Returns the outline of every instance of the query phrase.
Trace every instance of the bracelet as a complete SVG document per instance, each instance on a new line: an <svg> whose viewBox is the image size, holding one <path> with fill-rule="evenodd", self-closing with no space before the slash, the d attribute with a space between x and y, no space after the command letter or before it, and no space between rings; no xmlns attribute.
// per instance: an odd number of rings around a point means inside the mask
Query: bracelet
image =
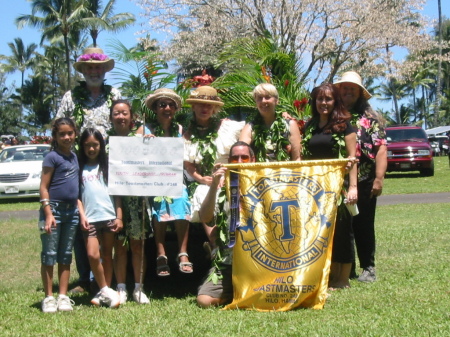
<svg viewBox="0 0 450 337"><path fill-rule="evenodd" d="M38 202L45 202L45 201L49 202L51 200L47 199L42 199Z"/></svg>

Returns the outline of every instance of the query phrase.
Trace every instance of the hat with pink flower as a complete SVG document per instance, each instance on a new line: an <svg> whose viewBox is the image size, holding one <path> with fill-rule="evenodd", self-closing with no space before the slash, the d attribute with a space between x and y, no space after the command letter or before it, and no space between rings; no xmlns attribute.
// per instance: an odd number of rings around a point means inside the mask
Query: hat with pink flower
<svg viewBox="0 0 450 337"><path fill-rule="evenodd" d="M82 64L104 64L105 68L105 73L113 69L115 64L114 60L105 55L102 49L94 47L84 49L83 53L77 60L73 66L78 72L82 73Z"/></svg>

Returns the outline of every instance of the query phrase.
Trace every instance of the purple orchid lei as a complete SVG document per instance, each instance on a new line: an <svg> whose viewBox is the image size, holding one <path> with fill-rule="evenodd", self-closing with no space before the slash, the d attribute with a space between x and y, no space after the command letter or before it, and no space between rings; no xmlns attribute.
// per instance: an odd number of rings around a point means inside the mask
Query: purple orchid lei
<svg viewBox="0 0 450 337"><path fill-rule="evenodd" d="M107 55L97 53L94 53L90 54L85 54L80 56L77 61L87 61L92 60L103 61L109 59Z"/></svg>

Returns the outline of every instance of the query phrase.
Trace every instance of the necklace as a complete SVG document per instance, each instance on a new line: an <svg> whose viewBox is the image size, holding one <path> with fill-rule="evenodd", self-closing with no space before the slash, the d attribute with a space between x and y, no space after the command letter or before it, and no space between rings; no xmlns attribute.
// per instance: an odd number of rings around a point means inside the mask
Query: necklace
<svg viewBox="0 0 450 337"><path fill-rule="evenodd" d="M103 84L101 90L104 93L100 95L94 100L92 100L90 92L85 81L80 81L78 86L75 87L72 91L72 96L75 107L73 113L74 121L78 128L81 128L84 122L85 110L89 103L89 101L94 101L96 104L101 98L106 99L106 103L109 108L111 106L113 97L112 86L107 85Z"/></svg>
<svg viewBox="0 0 450 337"><path fill-rule="evenodd" d="M257 162L266 162L268 159L268 152L273 153L277 161L286 161L291 160L287 150L290 144L289 140L286 136L289 132L288 125L282 117L281 112L276 112L276 116L275 120L269 128L265 126L263 118L260 114L257 115L253 126L254 132L253 139L254 137L254 149ZM272 145L270 149L268 145Z"/></svg>

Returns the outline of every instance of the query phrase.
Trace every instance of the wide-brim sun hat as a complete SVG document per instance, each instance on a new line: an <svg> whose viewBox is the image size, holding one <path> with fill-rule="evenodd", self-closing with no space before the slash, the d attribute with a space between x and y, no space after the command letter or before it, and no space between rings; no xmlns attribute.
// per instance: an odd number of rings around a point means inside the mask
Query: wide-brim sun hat
<svg viewBox="0 0 450 337"><path fill-rule="evenodd" d="M73 66L78 72L82 73L82 64L103 64L105 68L105 72L108 72L113 69L115 64L114 60L109 58L108 56L104 54L103 49L99 48L90 47L85 49L82 54L73 65Z"/></svg>
<svg viewBox="0 0 450 337"><path fill-rule="evenodd" d="M169 99L175 102L177 106L176 110L178 111L181 108L182 104L182 100L181 98L174 90L166 88L161 88L156 90L146 98L145 103L148 108L152 110L153 103L160 99L165 98Z"/></svg>
<svg viewBox="0 0 450 337"><path fill-rule="evenodd" d="M364 86L363 87L361 76L357 73L353 71L350 71L343 73L341 79L333 83L339 87L341 83L353 83L357 85L362 89L363 95L367 100L371 98L372 96Z"/></svg>
<svg viewBox="0 0 450 337"><path fill-rule="evenodd" d="M201 86L192 91L188 99L186 99L186 103L191 104L191 105L197 103L209 104L219 106L223 106L224 104L218 95L217 91L215 88L208 86Z"/></svg>

